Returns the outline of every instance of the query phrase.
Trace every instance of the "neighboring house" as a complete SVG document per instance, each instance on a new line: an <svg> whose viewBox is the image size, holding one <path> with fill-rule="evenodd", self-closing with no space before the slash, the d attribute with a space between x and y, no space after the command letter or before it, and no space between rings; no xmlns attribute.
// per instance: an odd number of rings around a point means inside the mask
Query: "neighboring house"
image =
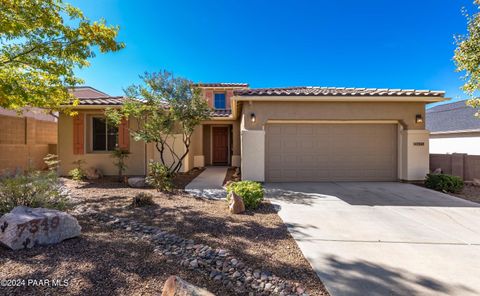
<svg viewBox="0 0 480 296"><path fill-rule="evenodd" d="M212 119L201 123L193 134L190 152L183 163L182 172L197 167L216 165L241 166L243 179L272 182L325 181L372 181L423 180L429 169L428 132L425 128L425 107L428 103L444 101L444 92L388 89L302 87L284 88L250 89L247 84L227 83L207 83L196 85L202 88L205 98L213 110ZM124 98L99 95L81 97L76 118L61 115L59 121L59 155L62 162L62 173L66 174L73 166L72 162L80 158L87 161L87 166L95 166L108 175L117 174L109 151L117 146L130 149L131 154L127 162L127 175L142 175L146 173L147 160L160 158L154 146L134 141L128 134L128 129L134 129L133 121L126 121L118 128L108 126L102 118L105 107L121 107ZM180 140L176 149L183 149Z"/></svg>
<svg viewBox="0 0 480 296"><path fill-rule="evenodd" d="M427 128L430 132L430 153L435 154L458 153L466 153L472 155L480 155L480 119L474 116L478 110L466 105L466 100L437 106L427 109L426 118Z"/></svg>
<svg viewBox="0 0 480 296"><path fill-rule="evenodd" d="M0 174L5 173L10 173L32 169L41 169L45 167L43 159L48 153L56 153L57 135L57 125L56 118L47 114L42 110L37 108L24 109L20 116L16 111L0 109Z"/></svg>

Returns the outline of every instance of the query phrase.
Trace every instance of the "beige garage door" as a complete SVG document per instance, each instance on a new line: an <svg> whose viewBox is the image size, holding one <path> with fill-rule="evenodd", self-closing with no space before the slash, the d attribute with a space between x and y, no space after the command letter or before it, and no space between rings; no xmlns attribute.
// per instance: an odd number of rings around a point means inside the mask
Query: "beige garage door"
<svg viewBox="0 0 480 296"><path fill-rule="evenodd" d="M268 124L266 132L266 180L270 182L330 181L393 181L397 179L397 126L393 124Z"/></svg>

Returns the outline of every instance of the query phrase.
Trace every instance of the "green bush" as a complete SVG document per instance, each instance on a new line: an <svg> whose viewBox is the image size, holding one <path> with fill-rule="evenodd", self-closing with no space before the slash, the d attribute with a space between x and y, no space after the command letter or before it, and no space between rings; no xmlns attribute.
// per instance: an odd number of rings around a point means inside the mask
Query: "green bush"
<svg viewBox="0 0 480 296"><path fill-rule="evenodd" d="M67 206L67 195L59 182L55 172L47 172L33 171L25 174L20 174L13 176L5 177L0 180L0 213L4 213L8 212L17 206L52 208L60 210L64 210Z"/></svg>
<svg viewBox="0 0 480 296"><path fill-rule="evenodd" d="M425 186L428 188L433 189L438 191L456 193L460 192L464 186L464 182L459 177L446 174L427 174L425 181Z"/></svg>
<svg viewBox="0 0 480 296"><path fill-rule="evenodd" d="M85 179L86 177L86 175L84 170L82 167L83 164L86 163L83 159L80 159L73 162L76 166L77 167L69 171L69 175L73 180L77 181L81 181Z"/></svg>
<svg viewBox="0 0 480 296"><path fill-rule="evenodd" d="M133 198L132 203L132 207L141 207L155 204L153 201L153 195L149 193L141 192L140 192Z"/></svg>
<svg viewBox="0 0 480 296"><path fill-rule="evenodd" d="M260 183L252 181L242 181L238 182L234 182L227 185L227 193L233 192L241 197L244 202L246 209L257 209L263 199L264 195L264 191L263 187ZM229 195L227 195L227 202L229 202Z"/></svg>
<svg viewBox="0 0 480 296"><path fill-rule="evenodd" d="M72 179L76 181L80 181L84 180L86 176L84 170L80 168L75 168L69 171L69 175Z"/></svg>
<svg viewBox="0 0 480 296"><path fill-rule="evenodd" d="M145 180L147 184L162 192L171 192L173 189L172 177L170 172L167 167L161 163L152 161L149 164L149 173Z"/></svg>

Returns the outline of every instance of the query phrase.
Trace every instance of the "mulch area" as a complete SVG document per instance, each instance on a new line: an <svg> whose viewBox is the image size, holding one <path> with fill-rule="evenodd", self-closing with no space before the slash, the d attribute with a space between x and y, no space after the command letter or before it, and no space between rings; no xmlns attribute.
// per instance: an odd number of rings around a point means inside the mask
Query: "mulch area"
<svg viewBox="0 0 480 296"><path fill-rule="evenodd" d="M450 194L457 197L474 202L479 203L480 203L480 187L469 183L466 183L462 191L462 192L455 194Z"/></svg>
<svg viewBox="0 0 480 296"><path fill-rule="evenodd" d="M185 194L180 191L170 195L159 193L152 189L133 189L119 183L101 181L85 183L76 183L67 180L67 185L72 191L73 196L82 200L82 204L89 204L103 212L139 221L216 248L227 249L248 265L269 271L278 276L304 287L309 295L328 295L323 285L302 254L297 245L271 204L264 202L258 210L240 215L229 215L225 201L199 199ZM232 295L231 291L227 291L223 286L196 272L180 266L167 257L156 256L152 251L153 246L126 233L88 219L78 218L83 229L81 237L66 241L58 245L14 252L0 247L0 280L8 278L39 279L69 279L69 286L65 288L37 287L21 288L9 288L5 290L9 295L37 295L41 294L90 295L151 295L160 291L168 275L177 275L194 284L208 289L217 295ZM141 208L130 208L131 198L140 192L148 192L154 195L155 205Z"/></svg>

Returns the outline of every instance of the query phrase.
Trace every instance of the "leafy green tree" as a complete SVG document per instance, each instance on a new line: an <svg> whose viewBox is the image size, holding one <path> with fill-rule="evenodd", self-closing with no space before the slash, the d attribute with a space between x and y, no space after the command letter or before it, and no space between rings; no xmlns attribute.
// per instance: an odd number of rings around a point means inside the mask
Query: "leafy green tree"
<svg viewBox="0 0 480 296"><path fill-rule="evenodd" d="M480 99L475 95L480 89L480 13L478 12L472 15L468 14L464 8L464 13L467 19L467 30L469 32L465 35L459 35L455 38L457 47L455 50L454 59L457 69L457 71L465 73L464 78L466 82L463 86L464 91L472 97L468 100L467 104L475 108L480 108ZM475 0L474 3L478 10L480 7L480 0ZM476 112L475 116L480 117L480 112Z"/></svg>
<svg viewBox="0 0 480 296"><path fill-rule="evenodd" d="M159 73L147 73L140 78L144 81L142 85L132 85L125 91L128 98L121 109L106 109L107 120L119 125L123 117L136 121L137 128L130 132L136 141L143 141L147 143L153 143L160 154L161 163L166 166L171 176L180 170L184 159L188 155L191 143L191 137L195 129L202 121L210 118L211 110L203 97L199 88L195 87L191 80L181 77L175 77L171 72L163 71ZM181 134L185 151L179 154L174 148L176 139L175 134ZM170 155L171 161L167 161L166 155Z"/></svg>
<svg viewBox="0 0 480 296"><path fill-rule="evenodd" d="M94 48L98 48L101 53L117 51L123 48L124 44L116 41L119 28L115 26L109 26L104 19L93 22L84 16L81 10L59 0L0 0L0 107L17 110L26 106L39 107L55 110L59 109L60 105L75 102L69 93L67 88L84 82L73 73L75 69L89 66L88 59L95 56Z"/></svg>

